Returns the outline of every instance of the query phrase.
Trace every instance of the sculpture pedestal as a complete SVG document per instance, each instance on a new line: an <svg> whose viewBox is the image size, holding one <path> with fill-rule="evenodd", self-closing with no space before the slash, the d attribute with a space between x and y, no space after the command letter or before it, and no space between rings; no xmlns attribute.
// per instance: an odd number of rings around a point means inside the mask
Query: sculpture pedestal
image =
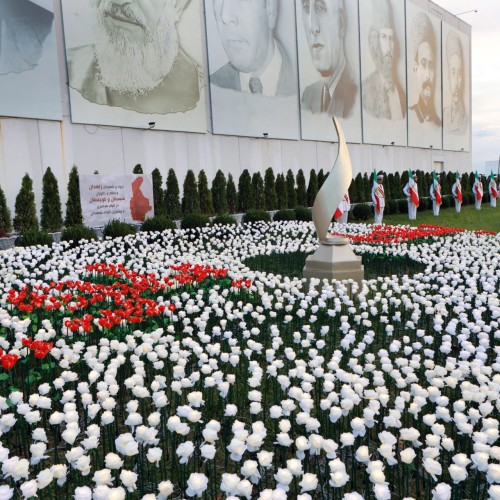
<svg viewBox="0 0 500 500"><path fill-rule="evenodd" d="M308 257L303 272L303 276L309 282L311 278L332 280L333 279L341 281L351 279L358 283L361 287L361 282L364 277L364 268L361 262L361 257L355 255L349 245L349 239L346 237L338 237L333 237L321 242L316 252Z"/></svg>

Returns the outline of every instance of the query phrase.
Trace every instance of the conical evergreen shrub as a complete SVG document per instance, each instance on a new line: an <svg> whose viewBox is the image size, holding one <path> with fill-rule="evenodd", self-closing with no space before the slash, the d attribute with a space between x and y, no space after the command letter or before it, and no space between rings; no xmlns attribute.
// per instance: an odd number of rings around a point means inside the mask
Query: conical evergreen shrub
<svg viewBox="0 0 500 500"><path fill-rule="evenodd" d="M236 213L238 206L238 197L236 187L233 176L229 172L227 182L227 201L228 209L229 213Z"/></svg>
<svg viewBox="0 0 500 500"><path fill-rule="evenodd" d="M276 210L278 203L276 189L276 183L274 174L273 169L270 167L266 169L264 179L265 206L266 210Z"/></svg>
<svg viewBox="0 0 500 500"><path fill-rule="evenodd" d="M212 200L212 195L210 190L208 186L208 180L205 172L203 169L199 172L198 179L198 187L200 210L201 213L208 216L213 215L214 211Z"/></svg>
<svg viewBox="0 0 500 500"><path fill-rule="evenodd" d="M403 188L405 184L403 184L402 179L398 171L394 175L394 186L392 191L393 195L393 199L403 199L404 197Z"/></svg>
<svg viewBox="0 0 500 500"><path fill-rule="evenodd" d="M358 173L355 178L353 182L351 184L355 185L354 189L353 189L356 195L355 202L353 198L352 202L356 203L364 202L364 191L363 178L361 173Z"/></svg>
<svg viewBox="0 0 500 500"><path fill-rule="evenodd" d="M181 215L181 211L180 196L179 186L175 171L171 168L170 168L167 175L166 185L165 200L165 207L168 218L169 217L172 219L179 219Z"/></svg>
<svg viewBox="0 0 500 500"><path fill-rule="evenodd" d="M351 183L351 184L348 191L350 200L352 203L356 203L358 202L358 198L357 185L354 179Z"/></svg>
<svg viewBox="0 0 500 500"><path fill-rule="evenodd" d="M0 186L0 237L6 236L10 232L12 228L11 214L7 204L4 192Z"/></svg>
<svg viewBox="0 0 500 500"><path fill-rule="evenodd" d="M320 169L317 176L318 178L318 190L321 189L322 186L326 178L326 176L323 170L324 169Z"/></svg>
<svg viewBox="0 0 500 500"><path fill-rule="evenodd" d="M41 218L41 229L48 232L55 232L60 231L63 222L62 217L61 203L57 180L49 166L42 177L42 195Z"/></svg>
<svg viewBox="0 0 500 500"><path fill-rule="evenodd" d="M363 198L361 201L365 203L371 201L372 180L372 179L371 175L370 178L366 172L365 172L363 176L363 181L364 191Z"/></svg>
<svg viewBox="0 0 500 500"><path fill-rule="evenodd" d="M194 172L190 168L186 174L183 186L182 209L182 213L184 216L187 215L200 212L200 202L196 179Z"/></svg>
<svg viewBox="0 0 500 500"><path fill-rule="evenodd" d="M386 200L399 198L398 197L399 193L395 193L394 190L394 174L390 173L384 177L384 182L383 180L385 196Z"/></svg>
<svg viewBox="0 0 500 500"><path fill-rule="evenodd" d="M35 198L33 190L33 183L29 175L25 174L22 180L21 188L15 200L15 215L13 223L14 225L14 229L22 234L23 233L30 230L39 230L39 225L36 211Z"/></svg>
<svg viewBox="0 0 500 500"><path fill-rule="evenodd" d="M152 185L153 189L154 211L154 215L159 216L166 217L166 209L165 205L164 192L162 188L163 181L161 173L159 169L155 168L152 172Z"/></svg>
<svg viewBox="0 0 500 500"><path fill-rule="evenodd" d="M307 194L308 206L311 207L313 206L318 190L318 177L316 173L315 169L312 169L310 173L309 184L308 183Z"/></svg>
<svg viewBox="0 0 500 500"><path fill-rule="evenodd" d="M227 185L225 176L223 172L219 169L216 173L213 181L211 190L213 207L216 214L220 215L228 213Z"/></svg>
<svg viewBox="0 0 500 500"><path fill-rule="evenodd" d="M133 169L133 173L136 174L142 174L144 173L141 164L136 164Z"/></svg>
<svg viewBox="0 0 500 500"><path fill-rule="evenodd" d="M249 171L246 169L244 169L239 178L238 185L238 210L241 212L245 212L251 208L254 208L253 204L254 198L252 184L252 180Z"/></svg>
<svg viewBox="0 0 500 500"><path fill-rule="evenodd" d="M288 209L295 209L297 206L297 194L295 186L295 178L293 173L291 169L288 169L286 177L287 197Z"/></svg>
<svg viewBox="0 0 500 500"><path fill-rule="evenodd" d="M265 203L264 182L262 176L259 172L255 172L252 176L253 208L265 210Z"/></svg>
<svg viewBox="0 0 500 500"><path fill-rule="evenodd" d="M276 182L275 184L276 188L277 202L277 207L280 211L288 208L288 196L286 183L284 175L281 173L276 176Z"/></svg>
<svg viewBox="0 0 500 500"><path fill-rule="evenodd" d="M70 227L83 224L83 218L81 204L79 185L79 178L77 166L73 166L70 172L67 190L68 196L66 207L65 227Z"/></svg>
<svg viewBox="0 0 500 500"><path fill-rule="evenodd" d="M308 203L307 196L306 183L304 173L302 169L299 169L296 177L297 191L297 202L299 206L307 207L307 201Z"/></svg>

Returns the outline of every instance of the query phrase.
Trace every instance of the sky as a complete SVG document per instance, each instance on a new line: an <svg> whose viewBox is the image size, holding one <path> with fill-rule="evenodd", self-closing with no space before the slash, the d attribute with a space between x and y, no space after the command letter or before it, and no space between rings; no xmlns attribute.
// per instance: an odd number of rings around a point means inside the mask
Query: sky
<svg viewBox="0 0 500 500"><path fill-rule="evenodd" d="M500 155L500 0L433 0L435 4L439 5L453 14L457 14L471 10L477 9L477 13L472 12L460 15L459 18L471 25L472 31L472 167L477 168L483 165L485 161L498 160Z"/></svg>

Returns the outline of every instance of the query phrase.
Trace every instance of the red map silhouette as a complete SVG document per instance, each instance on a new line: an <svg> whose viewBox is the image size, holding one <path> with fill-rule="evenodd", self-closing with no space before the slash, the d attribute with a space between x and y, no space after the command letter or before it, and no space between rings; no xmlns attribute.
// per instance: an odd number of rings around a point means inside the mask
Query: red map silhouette
<svg viewBox="0 0 500 500"><path fill-rule="evenodd" d="M143 222L145 218L146 213L151 210L151 206L148 199L143 194L140 189L143 182L143 177L138 177L131 183L132 189L132 197L130 200L130 207L131 213L133 220L139 221Z"/></svg>

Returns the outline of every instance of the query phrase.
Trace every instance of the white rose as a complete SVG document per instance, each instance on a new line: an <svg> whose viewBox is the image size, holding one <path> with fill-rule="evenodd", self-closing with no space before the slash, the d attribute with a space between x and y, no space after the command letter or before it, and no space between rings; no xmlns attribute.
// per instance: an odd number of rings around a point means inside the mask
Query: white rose
<svg viewBox="0 0 500 500"><path fill-rule="evenodd" d="M51 469L44 469L38 473L37 478L38 487L39 489L43 489L51 483L54 478L54 477L53 473Z"/></svg>
<svg viewBox="0 0 500 500"><path fill-rule="evenodd" d="M295 476L299 476L303 474L302 467L302 463L300 460L296 459L291 459L287 460L287 469Z"/></svg>
<svg viewBox="0 0 500 500"><path fill-rule="evenodd" d="M488 493L490 496L489 498L492 500L500 500L500 485L493 485L488 489Z"/></svg>
<svg viewBox="0 0 500 500"><path fill-rule="evenodd" d="M448 469L450 476L455 484L457 484L462 481L466 480L468 476L467 470L463 467L456 464L451 464Z"/></svg>
<svg viewBox="0 0 500 500"><path fill-rule="evenodd" d="M38 485L36 479L35 481L34 479L27 482L24 482L20 487L21 490L25 499L31 498L32 497L37 496L36 494L38 489Z"/></svg>
<svg viewBox="0 0 500 500"><path fill-rule="evenodd" d="M432 500L450 500L451 496L451 486L447 484L443 483L439 483L432 492L433 496L432 495Z"/></svg>
<svg viewBox="0 0 500 500"><path fill-rule="evenodd" d="M172 485L171 481L167 480L168 481L163 481L158 484L158 488L159 492L158 497L157 495L158 500L164 500L173 493L174 488L173 487L173 483Z"/></svg>
<svg viewBox="0 0 500 500"><path fill-rule="evenodd" d="M220 487L222 492L229 494L236 492L237 485L240 481L239 475L235 474L227 473L223 473Z"/></svg>
<svg viewBox="0 0 500 500"><path fill-rule="evenodd" d="M260 465L263 467L270 467L272 464L274 453L266 451L262 451L257 454L257 457Z"/></svg>
<svg viewBox="0 0 500 500"><path fill-rule="evenodd" d="M0 488L0 500L8 500L13 497L14 493L14 492L13 488L12 488L7 485L1 485Z"/></svg>
<svg viewBox="0 0 500 500"><path fill-rule="evenodd" d="M149 449L147 454L147 458L150 463L156 463L158 466L162 456L162 449L160 448L154 447L156 448L151 448Z"/></svg>
<svg viewBox="0 0 500 500"><path fill-rule="evenodd" d="M361 446L357 449L355 457L358 462L362 463L366 463L369 461L370 457L369 450L367 446Z"/></svg>
<svg viewBox="0 0 500 500"><path fill-rule="evenodd" d="M130 433L126 433L120 435L115 441L116 448L119 453L125 456L133 456L139 454L138 444Z"/></svg>
<svg viewBox="0 0 500 500"><path fill-rule="evenodd" d="M490 463L488 466L487 479L489 483L500 483L500 464L496 464Z"/></svg>
<svg viewBox="0 0 500 500"><path fill-rule="evenodd" d="M111 470L106 468L95 472L93 477L93 481L98 485L110 485L112 482Z"/></svg>
<svg viewBox="0 0 500 500"><path fill-rule="evenodd" d="M74 499L77 500L92 500L92 491L89 487L85 486L81 487L79 487L75 488L74 495Z"/></svg>
<svg viewBox="0 0 500 500"><path fill-rule="evenodd" d="M287 469L280 468L278 471L274 476L277 482L281 484L281 485L288 486L291 482L293 479L292 473Z"/></svg>
<svg viewBox="0 0 500 500"><path fill-rule="evenodd" d="M431 458L424 458L423 463L424 467L428 473L432 476L435 481L437 481L436 475L437 476L442 474L442 467L440 463L435 460Z"/></svg>
<svg viewBox="0 0 500 500"><path fill-rule="evenodd" d="M120 469L123 465L123 460L116 454L111 452L106 455L105 460L105 464L107 468L112 469Z"/></svg>
<svg viewBox="0 0 500 500"><path fill-rule="evenodd" d="M301 488L301 493L303 493L307 491L315 491L318 485L318 479L316 475L316 474L311 473L307 473L302 477L302 481L298 484Z"/></svg>
<svg viewBox="0 0 500 500"><path fill-rule="evenodd" d="M131 471L126 470L122 470L120 474L120 479L123 485L127 490L127 491L132 492L136 490L136 483L138 478L137 474Z"/></svg>
<svg viewBox="0 0 500 500"><path fill-rule="evenodd" d="M407 464L411 464L415 458L416 454L413 448L407 448L400 452L400 457L403 462Z"/></svg>
<svg viewBox="0 0 500 500"><path fill-rule="evenodd" d="M206 491L208 484L208 478L204 474L200 473L191 473L189 478L187 482L188 487L186 490L186 494L191 497L196 496L201 497L204 491Z"/></svg>

